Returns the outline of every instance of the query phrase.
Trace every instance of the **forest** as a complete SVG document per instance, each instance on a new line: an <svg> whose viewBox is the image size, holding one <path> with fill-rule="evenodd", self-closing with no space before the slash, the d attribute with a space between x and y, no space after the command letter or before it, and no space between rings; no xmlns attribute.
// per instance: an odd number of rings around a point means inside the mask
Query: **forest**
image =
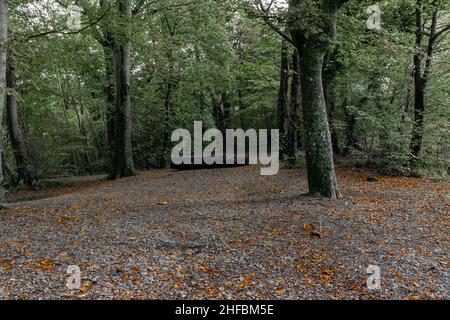
<svg viewBox="0 0 450 320"><path fill-rule="evenodd" d="M217 298L222 299L324 299L448 299L447 255L449 218L450 128L450 2L441 0L234 0L0 0L0 225L0 298L175 299ZM201 121L206 129L279 130L280 173L271 177L260 176L258 165L180 171L171 169L172 131L182 127L193 133L195 121ZM366 267L381 264L383 289L366 291ZM66 289L67 265L79 266L82 279L77 288Z"/></svg>

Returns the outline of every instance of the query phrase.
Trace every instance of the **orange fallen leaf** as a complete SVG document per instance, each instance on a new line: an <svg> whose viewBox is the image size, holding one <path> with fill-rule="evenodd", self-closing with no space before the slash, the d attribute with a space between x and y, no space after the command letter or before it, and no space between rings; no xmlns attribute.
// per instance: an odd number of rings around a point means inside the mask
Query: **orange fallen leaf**
<svg viewBox="0 0 450 320"><path fill-rule="evenodd" d="M244 287L250 286L253 280L254 276L253 273L252 275L248 275L244 276L239 285L239 287L243 288Z"/></svg>
<svg viewBox="0 0 450 320"><path fill-rule="evenodd" d="M347 237L347 241L349 245L350 244L351 245L353 241L353 238L351 234L350 233Z"/></svg>
<svg viewBox="0 0 450 320"><path fill-rule="evenodd" d="M323 269L323 273L328 275L332 275L333 273L334 272L329 269Z"/></svg>
<svg viewBox="0 0 450 320"><path fill-rule="evenodd" d="M380 240L379 242L380 246L386 246L387 245L387 241L385 240Z"/></svg>
<svg viewBox="0 0 450 320"><path fill-rule="evenodd" d="M137 267L132 267L131 270L131 272L136 273L140 273L140 269Z"/></svg>
<svg viewBox="0 0 450 320"><path fill-rule="evenodd" d="M84 294L88 292L91 287L91 283L85 283L80 289L80 291Z"/></svg>
<svg viewBox="0 0 450 320"><path fill-rule="evenodd" d="M53 266L54 264L51 260L45 259L43 260L41 260L40 264L44 266L49 267Z"/></svg>
<svg viewBox="0 0 450 320"><path fill-rule="evenodd" d="M209 288L211 289L206 289L202 294L202 296L214 296L218 295L218 289L216 288Z"/></svg>
<svg viewBox="0 0 450 320"><path fill-rule="evenodd" d="M215 273L219 272L215 269L208 266L202 266L198 268L198 271L208 273Z"/></svg>
<svg viewBox="0 0 450 320"><path fill-rule="evenodd" d="M354 284L350 286L350 289L354 291L361 291L361 287L355 284Z"/></svg>
<svg viewBox="0 0 450 320"><path fill-rule="evenodd" d="M300 265L296 265L295 268L298 272L303 272L304 270L302 266Z"/></svg>
<svg viewBox="0 0 450 320"><path fill-rule="evenodd" d="M310 235L308 236L313 236L315 233L315 229L316 229L314 225L309 223L310 224L304 224L304 231L305 231Z"/></svg>
<svg viewBox="0 0 450 320"><path fill-rule="evenodd" d="M40 261L36 266L37 269L46 270L50 271L54 270L55 266L54 267L54 262L48 259L44 259Z"/></svg>

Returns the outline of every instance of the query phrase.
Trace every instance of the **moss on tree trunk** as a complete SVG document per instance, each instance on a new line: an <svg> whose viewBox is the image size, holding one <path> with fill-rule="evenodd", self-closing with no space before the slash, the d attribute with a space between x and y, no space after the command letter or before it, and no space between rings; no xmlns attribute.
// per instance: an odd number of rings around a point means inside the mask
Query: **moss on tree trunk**
<svg viewBox="0 0 450 320"><path fill-rule="evenodd" d="M303 50L301 57L301 68L302 102L305 132L306 161L308 170L308 178L309 190L311 194L318 194L332 198L339 198L340 194L336 177L334 165L332 143L322 82L322 70L323 60L326 49L322 46L311 43L308 50Z"/></svg>

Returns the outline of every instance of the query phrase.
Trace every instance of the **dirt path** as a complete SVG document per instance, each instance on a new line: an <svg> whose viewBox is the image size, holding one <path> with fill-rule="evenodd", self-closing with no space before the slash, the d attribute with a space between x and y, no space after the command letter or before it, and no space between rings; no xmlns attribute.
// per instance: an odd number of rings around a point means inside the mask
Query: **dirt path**
<svg viewBox="0 0 450 320"><path fill-rule="evenodd" d="M7 193L5 197L7 203L19 203L54 197L65 194L77 192L79 189L83 189L87 187L92 187L107 179L107 175L98 175L94 176L85 176L67 177L48 179L40 180L39 183L45 185L53 185L56 187L47 187L40 189L23 190L14 192Z"/></svg>
<svg viewBox="0 0 450 320"><path fill-rule="evenodd" d="M337 170L345 198L338 201L323 200L302 195L307 191L305 170L281 170L277 176L261 177L257 167L236 168L178 172L163 170L144 173L140 176L113 182L95 182L64 193L56 197L20 204L0 212L0 298L60 298L109 299L196 298L289 299L332 298L368 299L372 298L427 299L449 298L449 183L375 176L378 180L374 182L366 181L371 172L344 170ZM78 291L65 289L67 265L79 265L82 273L82 288ZM381 290L368 291L366 285L368 265L378 265L381 270ZM322 239L312 238L303 230L308 222L322 229Z"/></svg>

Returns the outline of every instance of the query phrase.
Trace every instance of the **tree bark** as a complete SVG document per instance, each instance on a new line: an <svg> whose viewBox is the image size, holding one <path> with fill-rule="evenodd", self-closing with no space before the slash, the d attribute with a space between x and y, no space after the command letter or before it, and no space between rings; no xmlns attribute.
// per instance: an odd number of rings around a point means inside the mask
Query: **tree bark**
<svg viewBox="0 0 450 320"><path fill-rule="evenodd" d="M161 169L167 167L166 152L169 145L171 124L170 123L172 108L172 99L174 87L172 79L168 79L166 86L166 90L164 100L164 111L165 113L164 118L163 139L159 156L158 165Z"/></svg>
<svg viewBox="0 0 450 320"><path fill-rule="evenodd" d="M231 119L232 107L231 103L229 99L228 92L223 90L222 95L222 100L221 105L222 103L223 117L223 132L226 132L226 130L231 128Z"/></svg>
<svg viewBox="0 0 450 320"><path fill-rule="evenodd" d="M115 144L115 129L114 131L115 123L115 110L114 81L114 71L113 50L112 45L107 45L103 47L105 63L105 76L106 84L104 88L104 92L106 101L106 125L107 133L106 137L108 154L109 154L110 161L112 164L114 146Z"/></svg>
<svg viewBox="0 0 450 320"><path fill-rule="evenodd" d="M413 132L411 142L411 152L413 157L418 157L421 150L421 144L423 133L423 124L425 105L425 95L422 74L422 58L423 28L423 17L421 0L417 0L416 7L416 52L414 56L414 95L415 99L414 104L414 115Z"/></svg>
<svg viewBox="0 0 450 320"><path fill-rule="evenodd" d="M282 41L281 51L280 74L280 79L278 96L277 107L277 127L278 127L281 140L281 151L283 152L285 148L287 116L287 99L288 93L289 71L289 63L287 51L288 51L287 45L286 41Z"/></svg>
<svg viewBox="0 0 450 320"><path fill-rule="evenodd" d="M305 145L308 181L310 194L316 194L332 198L340 198L340 194L334 167L333 152L322 79L322 72L324 57L335 34L334 15L345 0L336 1L326 0L314 2L319 12L317 18L317 27L303 26L301 22L303 14L302 10L303 0L291 0L289 4L289 30L299 53L300 61L302 96L302 103L305 132Z"/></svg>
<svg viewBox="0 0 450 320"><path fill-rule="evenodd" d="M344 149L344 155L349 155L352 150L356 149L361 150L361 148L358 144L357 138L355 132L357 121L356 116L354 111L348 110L346 106L348 101L346 96L343 104L343 108L345 115L346 128L345 132L346 138ZM359 101L356 107L357 110L361 110L366 105L369 100L369 96L363 96Z"/></svg>
<svg viewBox="0 0 450 320"><path fill-rule="evenodd" d="M216 128L220 130L223 134L224 133L223 128L224 128L223 123L223 109L221 101L221 97L217 94L212 92L211 96L212 106L212 113L214 121Z"/></svg>
<svg viewBox="0 0 450 320"><path fill-rule="evenodd" d="M230 102L228 98L228 95L226 91L221 91L220 93L212 96L213 106L213 117L217 128L225 135L227 129L231 129L231 111L232 107Z"/></svg>
<svg viewBox="0 0 450 320"><path fill-rule="evenodd" d="M132 125L131 120L131 94L130 90L131 84L130 80L131 74L131 44L129 39L128 30L121 30L120 34L115 33L113 49L114 72L115 84L115 150L113 171L111 177L114 179L137 175L134 166L131 136ZM119 11L124 22L128 22L131 17L131 5L129 0L119 0L118 5Z"/></svg>
<svg viewBox="0 0 450 320"><path fill-rule="evenodd" d="M423 44L424 32L423 9L421 0L417 0L416 5L416 52L414 56L414 114L413 131L411 141L411 160L416 160L420 155L424 132L424 116L426 108L426 93L429 76L431 72L433 53L434 55L435 39L437 28L438 13L437 9L433 12L429 38L426 53L425 69L422 73L422 66L424 54L422 48Z"/></svg>
<svg viewBox="0 0 450 320"><path fill-rule="evenodd" d="M8 41L8 21L9 17L8 6L8 0L0 0L0 133L2 132L3 114L3 109L5 104L6 78L6 65ZM3 143L1 143L0 148L0 168L4 167L2 164L3 160L4 152ZM3 183L4 178L3 175L3 169L0 169L0 184Z"/></svg>
<svg viewBox="0 0 450 320"><path fill-rule="evenodd" d="M298 142L299 111L300 97L300 90L301 86L300 81L301 68L300 66L299 57L297 49L294 49L292 57L292 71L293 69L291 83L290 109L288 118L287 147L288 165L291 167L295 165L297 159L296 157Z"/></svg>
<svg viewBox="0 0 450 320"><path fill-rule="evenodd" d="M109 161L109 170L112 172L114 165L115 135L115 111L114 74L114 70L113 47L114 43L113 34L110 28L111 23L110 19L106 19L101 23L102 37L99 41L102 46L103 50L105 70L105 84L103 89L105 97L106 107L106 136L107 154ZM110 4L108 0L100 0L100 7L106 11Z"/></svg>
<svg viewBox="0 0 450 320"><path fill-rule="evenodd" d="M85 119L85 113L84 109L82 105L82 101L78 102L76 102L75 108L75 112L77 120L78 127L82 138L84 147L83 156L89 173L92 175L94 174L94 169L92 165L92 162L89 155L89 140L88 133L86 128ZM85 169L86 167L82 168Z"/></svg>
<svg viewBox="0 0 450 320"><path fill-rule="evenodd" d="M336 75L339 70L339 66L337 65L336 58L338 52L336 48L333 50L328 50L325 61L323 69L323 87L327 109L332 142L333 150L336 155L341 154L339 140L339 135L335 125L337 112L336 108L335 95L335 90L333 81Z"/></svg>
<svg viewBox="0 0 450 320"><path fill-rule="evenodd" d="M9 136L11 145L16 162L18 178L16 184L25 183L30 186L33 184L33 179L28 169L29 162L28 162L21 132L18 119L18 104L16 95L13 93L7 95L7 101L6 105L7 111L7 119ZM10 90L15 90L16 86L16 77L15 70L11 56L11 55L8 56L7 81L7 85Z"/></svg>
<svg viewBox="0 0 450 320"><path fill-rule="evenodd" d="M302 102L305 130L306 161L308 169L308 181L310 193L314 194L318 194L332 198L339 198L340 195L335 172L331 136L328 122L327 111L322 84L322 70L323 60L326 50L321 46L314 46L315 42L308 45L309 50L303 50L301 62L302 77Z"/></svg>

